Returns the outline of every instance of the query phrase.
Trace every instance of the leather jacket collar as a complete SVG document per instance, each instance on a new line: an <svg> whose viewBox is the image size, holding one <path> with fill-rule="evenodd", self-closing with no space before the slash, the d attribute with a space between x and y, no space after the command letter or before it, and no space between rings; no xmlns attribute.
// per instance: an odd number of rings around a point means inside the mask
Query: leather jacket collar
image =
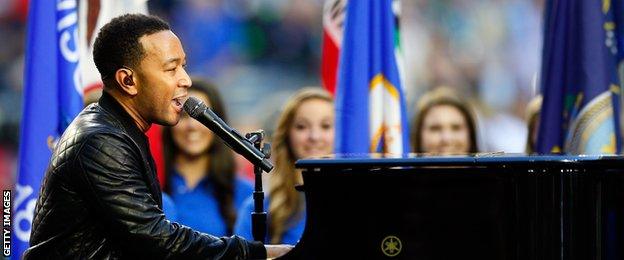
<svg viewBox="0 0 624 260"><path fill-rule="evenodd" d="M146 135L138 127L132 118L116 100L109 94L105 91L103 91L102 95L98 102L101 107L108 112L113 114L115 118L119 120L126 132L130 134L131 138L140 143L147 142Z"/></svg>

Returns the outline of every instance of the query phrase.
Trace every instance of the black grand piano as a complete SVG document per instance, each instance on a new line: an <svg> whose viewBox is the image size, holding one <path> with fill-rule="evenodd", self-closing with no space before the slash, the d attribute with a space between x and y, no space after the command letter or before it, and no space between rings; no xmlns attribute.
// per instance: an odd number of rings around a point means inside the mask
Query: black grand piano
<svg viewBox="0 0 624 260"><path fill-rule="evenodd" d="M307 221L303 236L293 250L282 258L286 259L564 259L624 259L624 156L531 156L496 154L480 154L472 156L428 157L413 155L393 158L375 154L301 160L295 165L303 170L304 189L306 199Z"/></svg>

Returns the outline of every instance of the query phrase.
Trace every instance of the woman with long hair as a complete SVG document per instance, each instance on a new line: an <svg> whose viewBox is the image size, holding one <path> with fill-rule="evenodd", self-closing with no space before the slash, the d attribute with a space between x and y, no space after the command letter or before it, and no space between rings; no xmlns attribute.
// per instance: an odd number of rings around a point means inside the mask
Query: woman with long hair
<svg viewBox="0 0 624 260"><path fill-rule="evenodd" d="M207 128L197 121L184 114L177 125L165 128L163 134L163 142L165 154L165 165L166 169L164 191L170 195L174 203L177 214L177 222L191 227L196 230L218 236L228 236L232 234L238 211L243 202L253 191L251 184L243 179L237 177L235 161L232 151ZM216 87L210 83L193 78L193 87L189 89L189 95L199 98L220 117L227 122L224 106Z"/></svg>
<svg viewBox="0 0 624 260"><path fill-rule="evenodd" d="M417 153L444 154L461 154L474 153L478 152L476 136L477 136L477 129L475 117L469 104L463 100L452 90L446 87L439 87L426 93L419 101L417 105L418 111L413 121L411 138L413 151Z"/></svg>
<svg viewBox="0 0 624 260"><path fill-rule="evenodd" d="M303 232L305 222L304 199L303 195L296 191L295 186L303 184L301 171L295 168L295 162L299 159L327 155L333 153L334 131L334 106L333 99L330 94L319 88L303 88L288 100L278 120L272 143L275 167L269 177L267 196L268 200L268 232L267 241L263 242L294 244L298 241ZM253 200L249 199L239 214L239 220L236 225L235 234L240 235L248 239L253 239L251 232L251 218L250 214L253 210Z"/></svg>

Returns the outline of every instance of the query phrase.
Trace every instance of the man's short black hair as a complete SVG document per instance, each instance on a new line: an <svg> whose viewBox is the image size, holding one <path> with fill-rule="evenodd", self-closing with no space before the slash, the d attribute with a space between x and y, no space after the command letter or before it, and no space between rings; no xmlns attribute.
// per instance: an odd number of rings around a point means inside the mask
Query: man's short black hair
<svg viewBox="0 0 624 260"><path fill-rule="evenodd" d="M139 41L140 37L166 30L170 30L169 24L156 16L151 16L140 14L127 14L115 18L102 27L95 41L93 49L94 62L103 80L113 78L116 71L124 66L135 68L138 66L145 54L144 50Z"/></svg>

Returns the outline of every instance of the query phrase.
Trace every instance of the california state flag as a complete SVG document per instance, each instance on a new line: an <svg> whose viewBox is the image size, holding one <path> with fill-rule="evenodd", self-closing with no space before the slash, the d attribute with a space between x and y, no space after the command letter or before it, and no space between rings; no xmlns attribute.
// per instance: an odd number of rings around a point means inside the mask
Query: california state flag
<svg viewBox="0 0 624 260"><path fill-rule="evenodd" d="M336 87L338 64L343 37L344 26L347 0L326 0L323 10L323 36L321 74L323 87L334 95Z"/></svg>

